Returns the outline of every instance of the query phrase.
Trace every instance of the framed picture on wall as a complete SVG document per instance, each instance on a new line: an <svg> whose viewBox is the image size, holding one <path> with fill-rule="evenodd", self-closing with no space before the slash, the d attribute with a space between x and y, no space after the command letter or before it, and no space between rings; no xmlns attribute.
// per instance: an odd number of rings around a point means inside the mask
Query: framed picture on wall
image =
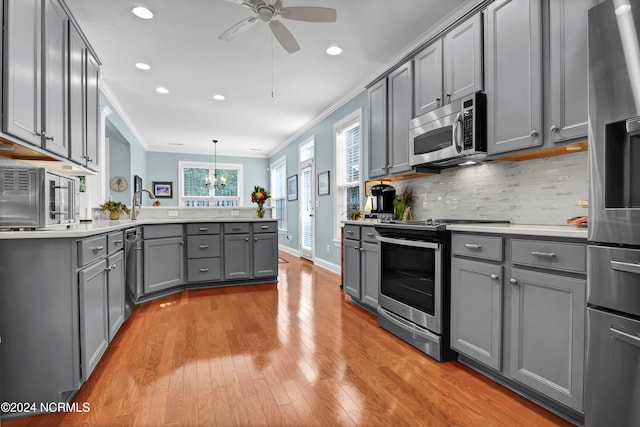
<svg viewBox="0 0 640 427"><path fill-rule="evenodd" d="M330 194L330 173L329 171L325 171L318 174L318 180L317 178L318 188L318 194L319 196L328 195Z"/></svg>
<svg viewBox="0 0 640 427"><path fill-rule="evenodd" d="M172 188L174 183L167 181L155 181L152 183L153 193L156 198L173 198L173 192Z"/></svg>
<svg viewBox="0 0 640 427"><path fill-rule="evenodd" d="M139 175L134 175L134 193L142 189L142 179ZM136 198L136 202L138 205L142 205L142 193L140 193Z"/></svg>
<svg viewBox="0 0 640 427"><path fill-rule="evenodd" d="M297 177L297 175L298 174L290 176L287 180L287 200L290 201L294 201L298 199Z"/></svg>

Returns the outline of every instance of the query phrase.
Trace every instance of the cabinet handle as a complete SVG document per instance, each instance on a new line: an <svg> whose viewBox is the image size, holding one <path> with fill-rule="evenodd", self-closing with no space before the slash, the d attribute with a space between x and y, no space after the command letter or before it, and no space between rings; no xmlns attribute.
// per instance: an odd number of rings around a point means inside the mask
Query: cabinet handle
<svg viewBox="0 0 640 427"><path fill-rule="evenodd" d="M354 247L356 246L352 247L357 251L361 250L360 249L359 247Z"/></svg>
<svg viewBox="0 0 640 427"><path fill-rule="evenodd" d="M448 97L448 102L450 102L451 98L451 94L446 94L447 99Z"/></svg>
<svg viewBox="0 0 640 427"><path fill-rule="evenodd" d="M93 247L92 250L95 254L96 253L104 249L104 246L100 245L101 246Z"/></svg>
<svg viewBox="0 0 640 427"><path fill-rule="evenodd" d="M360 247L359 250L360 252L364 252L366 249L364 247Z"/></svg>
<svg viewBox="0 0 640 427"><path fill-rule="evenodd" d="M490 274L490 278L493 280L494 280L498 279L498 275L496 274Z"/></svg>
<svg viewBox="0 0 640 427"><path fill-rule="evenodd" d="M209 270L209 268L200 268L199 271L202 272L208 272Z"/></svg>
<svg viewBox="0 0 640 427"><path fill-rule="evenodd" d="M209 248L209 245L203 244L204 245L199 245L200 250L201 249L205 249Z"/></svg>
<svg viewBox="0 0 640 427"><path fill-rule="evenodd" d="M375 233L366 233L366 235L370 237L374 237L375 235Z"/></svg>
<svg viewBox="0 0 640 427"><path fill-rule="evenodd" d="M116 264L112 264L112 265L105 268L106 271L110 271L116 269L117 265L116 267Z"/></svg>
<svg viewBox="0 0 640 427"><path fill-rule="evenodd" d="M200 226L199 231L208 231L208 227L201 227Z"/></svg>
<svg viewBox="0 0 640 427"><path fill-rule="evenodd" d="M180 245L184 245L184 241L180 241L182 242L179 242Z"/></svg>
<svg viewBox="0 0 640 427"><path fill-rule="evenodd" d="M53 141L54 139L54 137L46 136L45 134L45 140Z"/></svg>
<svg viewBox="0 0 640 427"><path fill-rule="evenodd" d="M510 283L515 285L516 284L518 283L518 280L514 278L511 278L509 281Z"/></svg>
<svg viewBox="0 0 640 427"><path fill-rule="evenodd" d="M123 243L123 240L116 240L115 242L114 240L114 245L118 245Z"/></svg>
<svg viewBox="0 0 640 427"><path fill-rule="evenodd" d="M354 234L354 231L349 230L345 232L348 234Z"/></svg>
<svg viewBox="0 0 640 427"><path fill-rule="evenodd" d="M111 269L113 270L117 268L117 266L115 263L111 265Z"/></svg>
<svg viewBox="0 0 640 427"><path fill-rule="evenodd" d="M249 241L249 240L248 236L246 239L245 237L245 241Z"/></svg>
<svg viewBox="0 0 640 427"><path fill-rule="evenodd" d="M437 97L436 96L435 100L438 104L441 100L441 98Z"/></svg>
<svg viewBox="0 0 640 427"><path fill-rule="evenodd" d="M254 241L257 242L258 240L257 236L256 238L255 236Z"/></svg>
<svg viewBox="0 0 640 427"><path fill-rule="evenodd" d="M532 251L531 254L534 256L546 258L555 258L557 254L553 253L541 252L536 251Z"/></svg>
<svg viewBox="0 0 640 427"><path fill-rule="evenodd" d="M242 228L239 226L234 226L233 225L232 230L239 230Z"/></svg>
<svg viewBox="0 0 640 427"><path fill-rule="evenodd" d="M467 248L471 249L475 249L476 250L481 249L481 245L477 244L466 243L464 246Z"/></svg>
<svg viewBox="0 0 640 427"><path fill-rule="evenodd" d="M261 229L265 230L263 229L269 229L269 226L267 225L262 225L264 226L261 226Z"/></svg>
<svg viewBox="0 0 640 427"><path fill-rule="evenodd" d="M554 125L552 125L550 129L551 134L552 133L556 133L560 131L558 130L560 130L558 126Z"/></svg>
<svg viewBox="0 0 640 427"><path fill-rule="evenodd" d="M530 137L535 138L538 136L538 132L535 130L531 130L530 133Z"/></svg>

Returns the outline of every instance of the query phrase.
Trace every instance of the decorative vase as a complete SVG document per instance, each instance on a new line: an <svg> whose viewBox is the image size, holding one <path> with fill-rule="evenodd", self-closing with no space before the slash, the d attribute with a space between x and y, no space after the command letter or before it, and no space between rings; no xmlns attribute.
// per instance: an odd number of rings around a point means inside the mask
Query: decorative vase
<svg viewBox="0 0 640 427"><path fill-rule="evenodd" d="M257 213L257 217L259 218L263 218L264 216L265 211L263 207L263 204L258 204Z"/></svg>
<svg viewBox="0 0 640 427"><path fill-rule="evenodd" d="M113 220L119 220L120 218L120 213L115 211L110 211L109 216L110 219Z"/></svg>

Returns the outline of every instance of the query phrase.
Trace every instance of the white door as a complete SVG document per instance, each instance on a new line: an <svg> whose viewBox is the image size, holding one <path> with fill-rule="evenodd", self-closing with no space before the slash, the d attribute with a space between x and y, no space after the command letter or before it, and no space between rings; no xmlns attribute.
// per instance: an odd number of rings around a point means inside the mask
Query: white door
<svg viewBox="0 0 640 427"><path fill-rule="evenodd" d="M314 246L315 237L314 233L315 227L315 194L314 190L315 186L314 175L314 137L300 144L299 183L299 191L300 241L300 256L313 261L314 257Z"/></svg>

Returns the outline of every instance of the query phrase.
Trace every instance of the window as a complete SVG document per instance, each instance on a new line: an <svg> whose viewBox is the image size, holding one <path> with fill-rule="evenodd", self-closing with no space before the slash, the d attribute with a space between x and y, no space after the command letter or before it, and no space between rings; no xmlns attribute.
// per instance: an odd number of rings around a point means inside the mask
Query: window
<svg viewBox="0 0 640 427"><path fill-rule="evenodd" d="M286 155L270 165L271 177L271 205L274 210L272 216L278 220L278 230L287 230L286 192Z"/></svg>
<svg viewBox="0 0 640 427"><path fill-rule="evenodd" d="M214 164L201 162L179 162L179 182L180 188L179 205L190 207L225 207L240 206L242 203L241 191L242 187L242 165L238 164L217 164L216 172L219 181L223 176L226 180L225 186L221 186L207 185L207 180L213 176L214 170Z"/></svg>
<svg viewBox="0 0 640 427"><path fill-rule="evenodd" d="M340 240L340 226L342 220L348 219L349 212L360 208L361 182L361 131L362 111L360 109L334 124L335 159L336 159L335 171L336 195L334 209L334 240Z"/></svg>

